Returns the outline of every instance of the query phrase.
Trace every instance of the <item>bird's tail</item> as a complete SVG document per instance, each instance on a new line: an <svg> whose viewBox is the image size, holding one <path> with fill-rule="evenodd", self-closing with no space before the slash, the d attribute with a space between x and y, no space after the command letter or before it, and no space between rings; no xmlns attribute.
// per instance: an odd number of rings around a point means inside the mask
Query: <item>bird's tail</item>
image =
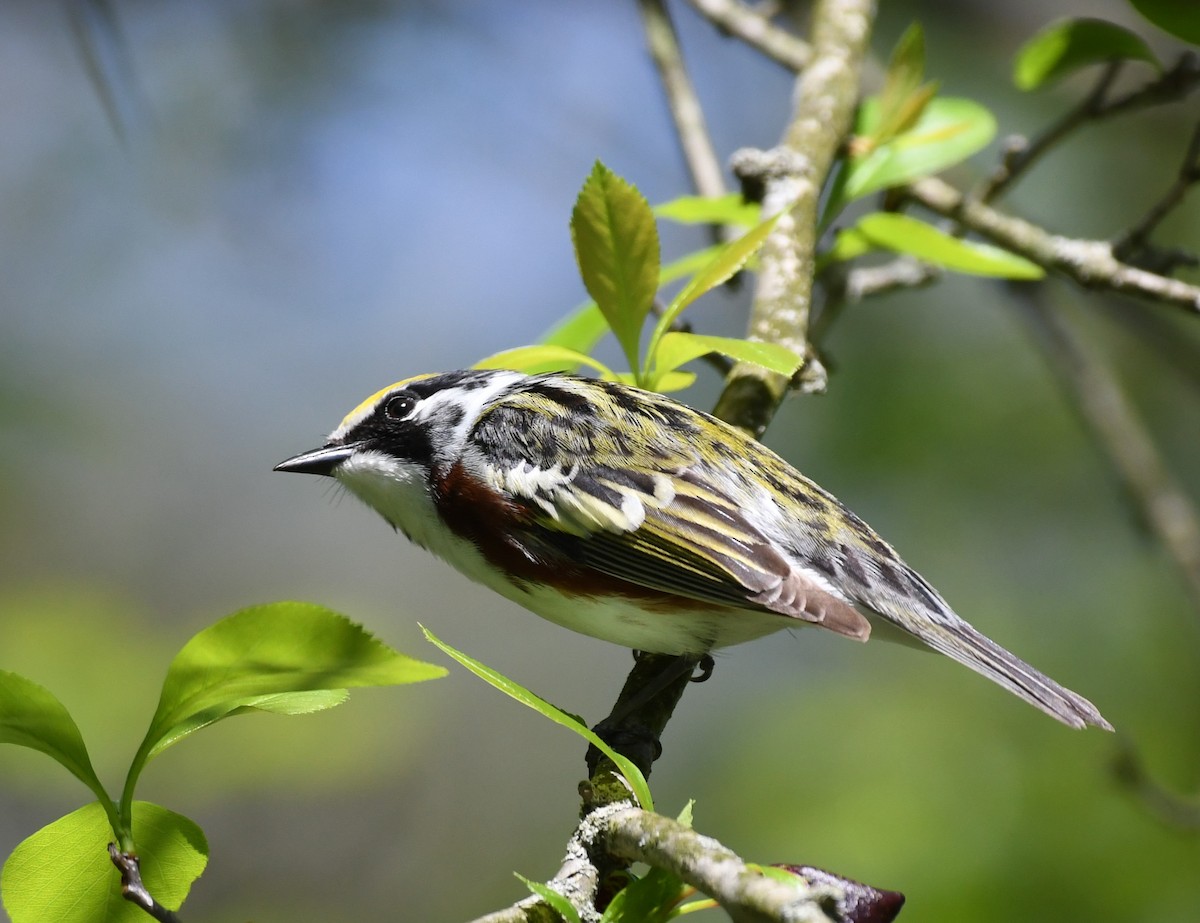
<svg viewBox="0 0 1200 923"><path fill-rule="evenodd" d="M985 676L1042 711L1071 727L1081 729L1089 725L1112 731L1112 726L1091 702L1061 685L986 637L960 618L953 616L945 621L927 621L915 629L904 626L924 644Z"/></svg>

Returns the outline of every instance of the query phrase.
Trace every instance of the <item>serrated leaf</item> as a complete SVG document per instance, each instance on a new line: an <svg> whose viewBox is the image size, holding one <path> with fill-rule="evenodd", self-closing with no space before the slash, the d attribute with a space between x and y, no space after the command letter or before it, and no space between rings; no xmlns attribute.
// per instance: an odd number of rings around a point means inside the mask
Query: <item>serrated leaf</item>
<svg viewBox="0 0 1200 923"><path fill-rule="evenodd" d="M581 366L588 366L606 377L612 378L618 375L607 366L585 354L561 346L542 344L533 344L499 352L475 363L474 368L485 369L509 369L530 374L546 371L573 371Z"/></svg>
<svg viewBox="0 0 1200 923"><path fill-rule="evenodd" d="M1159 28L1184 41L1196 45L1200 45L1200 18L1193 0L1130 0L1133 7L1145 18Z"/></svg>
<svg viewBox="0 0 1200 923"><path fill-rule="evenodd" d="M102 800L108 799L91 763L87 749L77 725L63 704L45 688L18 674L0 670L0 742L26 747L46 754L61 764Z"/></svg>
<svg viewBox="0 0 1200 923"><path fill-rule="evenodd" d="M449 656L495 688L554 722L575 732L610 758L628 782L639 805L646 810L653 810L653 802L646 780L638 768L629 760L614 750L600 738L577 717L560 709L498 672L452 647L438 638L428 629L422 626L422 630L428 640Z"/></svg>
<svg viewBox="0 0 1200 923"><path fill-rule="evenodd" d="M95 801L53 822L19 844L5 863L0 878L4 907L13 923L141 923L147 919L145 912L120 896L119 874L108 857L107 844L114 839L104 809ZM132 807L133 835L141 861L140 870L145 887L161 905L173 910L180 908L193 883L206 867L208 848L202 830L190 819L149 802L135 802Z"/></svg>
<svg viewBox="0 0 1200 923"><path fill-rule="evenodd" d="M683 224L725 224L750 228L760 221L761 207L758 203L747 202L740 193L732 193L721 197L683 196L654 207L653 212L657 217Z"/></svg>
<svg viewBox="0 0 1200 923"><path fill-rule="evenodd" d="M1015 57L1013 79L1016 86L1023 90L1036 89L1086 66L1115 60L1130 59L1143 60L1161 70L1159 60L1139 36L1115 23L1091 18L1069 18L1056 20L1042 29L1024 44Z"/></svg>
<svg viewBox="0 0 1200 923"><path fill-rule="evenodd" d="M638 367L640 333L657 291L660 260L658 234L651 208L639 191L598 161L580 192L572 213L571 232L577 260L585 287L613 330L632 368Z"/></svg>
<svg viewBox="0 0 1200 923"><path fill-rule="evenodd" d="M543 883L536 882L517 873L513 874L533 893L558 913L568 923L581 923L579 912L575 906L563 895Z"/></svg>
<svg viewBox="0 0 1200 923"><path fill-rule="evenodd" d="M738 360L752 363L789 377L801 366L803 360L789 349L778 344L731 338L695 334L673 331L666 334L661 338L654 356L656 375L664 373L712 352L716 352Z"/></svg>
<svg viewBox="0 0 1200 923"><path fill-rule="evenodd" d="M896 252L908 254L930 263L963 273L982 276L1016 279L1041 279L1045 273L1041 267L1022 257L994 246L964 240L951 236L924 222L906 215L891 213L873 213L860 218L857 229L873 244Z"/></svg>
<svg viewBox="0 0 1200 923"><path fill-rule="evenodd" d="M563 347L584 354L589 354L599 341L610 329L606 320L594 301L589 301L575 310L539 338L540 345ZM710 260L720 247L715 245L692 253L661 266L659 274L659 287L664 286L678 279L696 272ZM524 361L520 370L530 374L567 368L560 357L542 362ZM606 377L613 377L614 373L606 367L600 372ZM505 353L499 353L483 361L491 361ZM588 363L578 362L571 369Z"/></svg>
<svg viewBox="0 0 1200 923"><path fill-rule="evenodd" d="M126 788L126 798L146 761L193 732L223 718L253 710L281 711L300 704L332 707L336 695L287 698L294 694L416 682L445 675L446 669L401 655L346 617L318 605L295 602L282 602L241 610L195 635L180 651L170 665L154 717L131 768Z"/></svg>
<svg viewBox="0 0 1200 923"><path fill-rule="evenodd" d="M910 128L865 154L849 157L839 182L839 201L830 205L826 212L833 215L848 202L874 192L938 172L967 158L988 144L996 132L995 119L986 108L970 99L938 97L930 101ZM860 110L857 134L869 134L879 119L879 103L875 97L865 101Z"/></svg>
<svg viewBox="0 0 1200 923"><path fill-rule="evenodd" d="M657 351L659 341L683 311L701 295L722 284L740 270L753 255L760 249L782 214L782 211L757 225L741 237L717 248L715 254L684 286L662 313L651 336L643 369L643 379L647 376L652 358Z"/></svg>

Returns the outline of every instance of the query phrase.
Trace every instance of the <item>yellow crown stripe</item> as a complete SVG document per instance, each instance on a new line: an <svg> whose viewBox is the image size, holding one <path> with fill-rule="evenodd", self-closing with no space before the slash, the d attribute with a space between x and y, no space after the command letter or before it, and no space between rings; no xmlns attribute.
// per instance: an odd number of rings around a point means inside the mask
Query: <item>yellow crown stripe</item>
<svg viewBox="0 0 1200 923"><path fill-rule="evenodd" d="M396 382L385 387L366 398L344 417L339 428L346 428L368 415L384 396L415 381L432 377L434 373L424 373Z"/></svg>

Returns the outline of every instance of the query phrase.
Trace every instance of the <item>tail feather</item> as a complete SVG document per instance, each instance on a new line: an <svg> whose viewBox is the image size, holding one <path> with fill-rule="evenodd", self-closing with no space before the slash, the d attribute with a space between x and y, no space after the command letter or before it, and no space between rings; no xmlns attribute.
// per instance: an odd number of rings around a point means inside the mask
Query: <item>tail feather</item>
<svg viewBox="0 0 1200 923"><path fill-rule="evenodd" d="M1089 725L1112 731L1113 727L1090 701L1061 685L991 640L958 617L944 622L926 622L915 634L924 644L985 676L1052 717L1073 728L1082 729Z"/></svg>

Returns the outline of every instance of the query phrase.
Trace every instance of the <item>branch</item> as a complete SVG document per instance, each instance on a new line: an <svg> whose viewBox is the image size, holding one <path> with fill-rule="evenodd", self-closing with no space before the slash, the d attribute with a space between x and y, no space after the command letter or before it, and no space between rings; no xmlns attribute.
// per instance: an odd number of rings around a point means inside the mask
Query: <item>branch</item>
<svg viewBox="0 0 1200 923"><path fill-rule="evenodd" d="M857 303L867 298L900 289L923 287L942 277L942 269L909 256L900 256L886 263L875 266L854 267L845 274L839 291L831 289L831 297L851 303Z"/></svg>
<svg viewBox="0 0 1200 923"><path fill-rule="evenodd" d="M808 44L785 30L774 25L770 20L736 0L688 0L689 4L722 31L739 39L755 48L768 58L797 73L807 67L812 55L812 50Z"/></svg>
<svg viewBox="0 0 1200 923"><path fill-rule="evenodd" d="M1185 830L1200 830L1200 792L1190 797L1179 795L1168 790L1149 776L1138 755L1131 745L1125 744L1115 757L1113 768L1117 779L1143 803L1147 809L1164 823Z"/></svg>
<svg viewBox="0 0 1200 923"><path fill-rule="evenodd" d="M1113 61L1105 67L1091 92L1076 108L1070 110L1031 140L1021 135L1014 135L1006 138L1001 163L976 193L977 198L986 203L995 200L1024 173L1028 171L1038 159L1077 128L1089 121L1099 118L1099 112L1109 89L1120 71L1122 61Z"/></svg>
<svg viewBox="0 0 1200 923"><path fill-rule="evenodd" d="M1127 294L1182 307L1200 314L1200 287L1132 266L1117 259L1110 242L1067 238L1053 234L1022 219L1003 213L980 201L968 197L938 178L928 177L917 181L904 188L903 194L934 213L959 222L965 227L1049 270L1057 270L1085 287Z"/></svg>
<svg viewBox="0 0 1200 923"><path fill-rule="evenodd" d="M764 215L783 213L761 250L759 275L749 325L749 338L785 345L807 360L800 373L802 390L823 390L825 373L809 347L808 332L816 258L818 204L822 187L851 124L858 97L859 79L869 40L875 9L874 0L818 0L813 11L812 60L797 84L798 101L781 145L770 152L743 150L734 155L734 168L745 186L761 189ZM786 378L742 362L732 370L714 414L761 437L790 384Z"/></svg>
<svg viewBox="0 0 1200 923"><path fill-rule="evenodd" d="M1116 99L1109 99L1108 95L1120 67L1120 62L1113 62L1104 69L1093 88L1081 104L1058 119L1031 140L1017 134L1008 139L1002 163L974 195L984 202L991 202L1003 193L1043 155L1079 127L1120 114L1182 99L1200 85L1200 59L1190 52L1183 54L1174 66L1149 83Z"/></svg>
<svg viewBox="0 0 1200 923"><path fill-rule="evenodd" d="M180 919L175 913L164 907L155 900L146 888L140 876L140 861L135 854L122 852L115 843L110 843L108 849L111 861L121 874L122 896L127 900L161 923L180 923Z"/></svg>
<svg viewBox="0 0 1200 923"><path fill-rule="evenodd" d="M568 898L586 923L592 923L600 918L593 902L602 878L597 858L617 857L625 866L638 862L663 871L715 900L736 923L768 923L775 920L793 923L888 923L899 913L905 898L897 892L882 891L808 866L788 866L790 879L765 874L760 867L748 863L718 841L702 835L681 823L631 806L626 802L599 807L585 815L573 834L561 871L546 885ZM548 906L535 896L474 921L478 923L528 923L557 919Z"/></svg>
<svg viewBox="0 0 1200 923"><path fill-rule="evenodd" d="M1200 517L1187 494L1170 474L1144 424L1127 398L1117 378L1088 343L1061 316L1038 302L1035 289L1024 287L1026 297L1018 300L1024 315L1047 354L1052 367L1066 389L1069 398L1096 439L1146 523L1177 566L1196 607L1200 613Z"/></svg>
<svg viewBox="0 0 1200 923"><path fill-rule="evenodd" d="M1181 204L1187 194L1195 184L1200 183L1200 122L1193 131L1182 163L1175 180L1165 194L1148 211L1144 217L1114 243L1114 253L1119 259L1131 261L1167 275L1178 265L1197 265L1196 256L1175 251L1156 254L1150 246L1150 236L1166 216Z"/></svg>
<svg viewBox="0 0 1200 923"><path fill-rule="evenodd" d="M769 155L791 166L766 179L767 206L779 210L794 206L778 223L761 256L761 270L751 331L762 339L794 345L800 354L807 351L806 335L815 253L818 196L844 135L848 132L857 98L858 76L866 51L874 9L873 0L822 0L814 10L813 28L815 53L811 69L800 82L802 91L782 147ZM629 677L613 712L602 724L605 736L647 771L659 752L658 739L687 683L689 670L668 676L665 690L648 696L644 689L661 684L677 657L643 656ZM778 375L767 386L757 366L735 366L716 412L732 422L762 433L782 398L789 382ZM607 792L611 767L606 760L590 760L592 787ZM803 300L802 311L790 299L794 296Z"/></svg>

